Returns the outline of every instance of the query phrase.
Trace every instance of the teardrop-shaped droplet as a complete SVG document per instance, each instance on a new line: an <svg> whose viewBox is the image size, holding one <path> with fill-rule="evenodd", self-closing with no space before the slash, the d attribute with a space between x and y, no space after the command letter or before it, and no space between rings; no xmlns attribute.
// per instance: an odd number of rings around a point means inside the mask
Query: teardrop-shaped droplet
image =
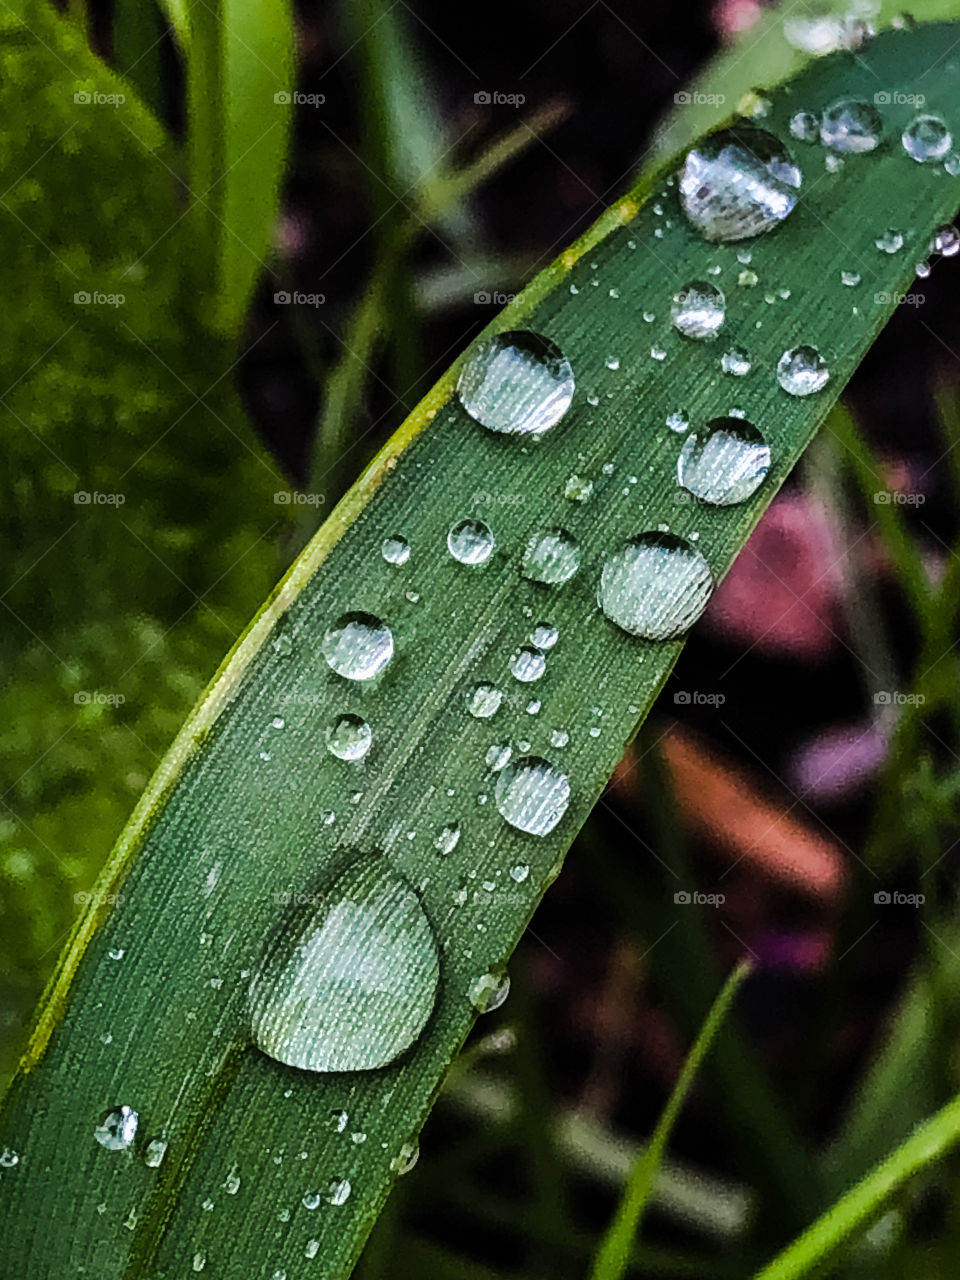
<svg viewBox="0 0 960 1280"><path fill-rule="evenodd" d="M903 131L901 138L902 144L907 154L920 163L930 163L945 159L952 148L952 136L945 122L937 116L925 114L914 118Z"/></svg>
<svg viewBox="0 0 960 1280"><path fill-rule="evenodd" d="M684 336L700 340L713 337L723 324L725 316L725 301L723 293L715 286L707 282L695 281L685 286L674 295L671 310L671 318L676 329Z"/></svg>
<svg viewBox="0 0 960 1280"><path fill-rule="evenodd" d="M539 531L529 540L524 551L521 570L524 577L532 581L550 585L559 585L573 577L579 569L581 556L579 545L571 535L558 527Z"/></svg>
<svg viewBox="0 0 960 1280"><path fill-rule="evenodd" d="M372 742L372 731L370 725L359 716L352 714L345 714L340 716L325 729L326 748L337 758L347 761L358 761L365 756Z"/></svg>
<svg viewBox="0 0 960 1280"><path fill-rule="evenodd" d="M841 99L826 109L821 117L820 136L824 145L837 152L860 153L872 150L878 145L882 135L882 120L876 108L869 102L859 99Z"/></svg>
<svg viewBox="0 0 960 1280"><path fill-rule="evenodd" d="M128 1148L134 1140L138 1125L139 1117L137 1112L126 1104L108 1111L94 1131L94 1137L99 1144L109 1150L122 1150Z"/></svg>
<svg viewBox="0 0 960 1280"><path fill-rule="evenodd" d="M489 683L480 683L475 685L467 691L466 699L468 712L477 719L487 719L494 715L501 705L503 695L501 690Z"/></svg>
<svg viewBox="0 0 960 1280"><path fill-rule="evenodd" d="M288 1065L314 1071L367 1070L385 1066L416 1041L433 1011L439 975L438 955L433 933L416 893L380 855L362 855L337 875L323 894L293 911L271 946L251 985L249 1007L253 1042L266 1054Z"/></svg>
<svg viewBox="0 0 960 1280"><path fill-rule="evenodd" d="M566 811L570 796L570 785L568 777L544 759L527 755L509 764L499 774L495 791L495 799L498 810L507 823L519 830L535 836L544 836L554 829Z"/></svg>
<svg viewBox="0 0 960 1280"><path fill-rule="evenodd" d="M821 390L829 380L829 369L827 363L816 349L808 346L801 346L784 351L777 365L777 378L781 387L790 394L796 396L806 396Z"/></svg>
<svg viewBox="0 0 960 1280"><path fill-rule="evenodd" d="M540 650L533 646L523 646L511 662L511 671L515 679L526 684L539 680L545 672L546 662L544 655Z"/></svg>
<svg viewBox="0 0 960 1280"><path fill-rule="evenodd" d="M702 501L716 505L730 505L745 501L756 491L768 473L770 465L770 450L759 431L747 421L730 416L711 420L705 428L689 435L685 441L678 459L678 482Z"/></svg>
<svg viewBox="0 0 960 1280"><path fill-rule="evenodd" d="M713 579L704 556L684 539L669 532L649 531L629 540L607 557L602 570L598 601L605 616L628 633L653 640L669 639L684 633L702 613L713 590Z"/></svg>
<svg viewBox="0 0 960 1280"><path fill-rule="evenodd" d="M504 971L500 976L489 972L481 975L471 982L467 993L471 1003L480 1014L492 1012L502 1006L510 992L510 975Z"/></svg>
<svg viewBox="0 0 960 1280"><path fill-rule="evenodd" d="M710 242L732 242L767 232L787 217L795 206L802 177L786 147L771 133L751 125L738 125L707 136L695 145L686 156L679 183L683 209L694 227Z"/></svg>
<svg viewBox="0 0 960 1280"><path fill-rule="evenodd" d="M539 434L553 427L569 409L574 393L574 377L571 365L555 343L540 335L526 331L509 331L483 340L470 352L459 376L457 394L466 412L483 426L493 431L510 434Z"/></svg>
<svg viewBox="0 0 960 1280"><path fill-rule="evenodd" d="M411 551L408 541L401 535L391 535L383 540L381 547L381 553L384 560L393 565L403 565L409 560Z"/></svg>
<svg viewBox="0 0 960 1280"><path fill-rule="evenodd" d="M324 634L322 648L325 659L333 671L347 679L363 681L373 679L383 671L390 661L394 653L393 637L389 627L373 614L353 612L341 616Z"/></svg>
<svg viewBox="0 0 960 1280"><path fill-rule="evenodd" d="M447 545L451 556L460 563L468 565L478 565L487 560L493 552L495 543L494 536L488 525L482 521L471 519L464 519L450 529L447 536Z"/></svg>

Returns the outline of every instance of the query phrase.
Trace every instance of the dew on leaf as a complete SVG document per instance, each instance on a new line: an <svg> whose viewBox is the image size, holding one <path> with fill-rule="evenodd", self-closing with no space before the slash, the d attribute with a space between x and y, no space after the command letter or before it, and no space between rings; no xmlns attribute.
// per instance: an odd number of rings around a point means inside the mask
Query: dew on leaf
<svg viewBox="0 0 960 1280"><path fill-rule="evenodd" d="M457 393L463 407L472 418L491 431L508 434L537 435L549 430L564 416L573 401L574 375L570 364L555 343L543 336L527 331L509 331L483 340L470 352L459 376Z"/></svg>
<svg viewBox="0 0 960 1280"><path fill-rule="evenodd" d="M713 578L702 554L682 538L669 532L649 531L628 540L605 558L597 601L607 618L629 634L653 640L665 640L683 634L702 613L713 589Z"/></svg>

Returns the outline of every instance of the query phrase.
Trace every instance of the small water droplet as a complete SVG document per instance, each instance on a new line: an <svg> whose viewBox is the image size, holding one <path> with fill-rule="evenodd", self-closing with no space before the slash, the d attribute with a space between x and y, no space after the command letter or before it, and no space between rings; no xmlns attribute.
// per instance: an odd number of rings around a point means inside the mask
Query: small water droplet
<svg viewBox="0 0 960 1280"><path fill-rule="evenodd" d="M737 377L744 376L750 372L751 362L747 353L743 348L733 347L721 356L721 367L724 372Z"/></svg>
<svg viewBox="0 0 960 1280"><path fill-rule="evenodd" d="M464 519L450 529L447 536L447 546L451 556L460 563L468 565L477 565L486 561L493 552L495 544L494 536L488 525L482 521L471 519Z"/></svg>
<svg viewBox="0 0 960 1280"><path fill-rule="evenodd" d="M675 328L686 337L701 340L713 337L723 324L725 316L725 301L723 293L715 286L707 282L695 281L681 288L674 296L671 307L671 318Z"/></svg>
<svg viewBox="0 0 960 1280"><path fill-rule="evenodd" d="M315 1071L371 1070L391 1062L417 1039L434 1008L439 972L437 949L430 925L415 893L381 855L369 854L358 857L332 880L325 892L291 911L273 940L250 988L249 1008L253 1042L264 1052L287 1065Z"/></svg>
<svg viewBox="0 0 960 1280"><path fill-rule="evenodd" d="M593 482L577 474L569 476L564 488L564 497L569 500L581 503L586 502L591 496L593 492Z"/></svg>
<svg viewBox="0 0 960 1280"><path fill-rule="evenodd" d="M409 1173L417 1164L421 1152L417 1138L402 1144L397 1154L390 1162L390 1170L399 1176L403 1176Z"/></svg>
<svg viewBox="0 0 960 1280"><path fill-rule="evenodd" d="M873 150L878 144L882 135L882 120L876 108L869 102L859 99L840 99L825 110L821 118L820 135L823 144L835 151L849 153L861 153Z"/></svg>
<svg viewBox="0 0 960 1280"><path fill-rule="evenodd" d="M347 1178L330 1180L323 1199L330 1205L338 1207L344 1205L351 1193L351 1184Z"/></svg>
<svg viewBox="0 0 960 1280"><path fill-rule="evenodd" d="M222 1186L226 1193L232 1195L237 1194L241 1185L241 1178L237 1166L233 1165L227 1175Z"/></svg>
<svg viewBox="0 0 960 1280"><path fill-rule="evenodd" d="M0 1153L0 1168L12 1168L17 1166L19 1162L19 1154L13 1149L6 1145Z"/></svg>
<svg viewBox="0 0 960 1280"><path fill-rule="evenodd" d="M434 847L442 854L450 854L459 842L461 831L458 824L454 823L444 826L434 842Z"/></svg>
<svg viewBox="0 0 960 1280"><path fill-rule="evenodd" d="M289 656L293 650L293 644L289 635L282 631L273 641L272 647L274 651L278 656L283 657Z"/></svg>
<svg viewBox="0 0 960 1280"><path fill-rule="evenodd" d="M134 1140L139 1120L138 1113L129 1106L123 1105L108 1111L94 1131L94 1137L99 1144L109 1150L123 1150L130 1146Z"/></svg>
<svg viewBox="0 0 960 1280"><path fill-rule="evenodd" d="M666 424L669 429L678 433L683 433L689 428L689 419L687 413L682 410L677 410L670 413L666 419Z"/></svg>
<svg viewBox="0 0 960 1280"><path fill-rule="evenodd" d="M543 836L553 830L566 811L570 796L570 780L546 760L528 755L515 761L501 771L496 784L495 797L497 808L506 822L517 829L532 835Z"/></svg>
<svg viewBox="0 0 960 1280"><path fill-rule="evenodd" d="M335 1132L340 1133L344 1132L349 1122L349 1118L348 1114L345 1110L339 1109L330 1112L330 1125Z"/></svg>
<svg viewBox="0 0 960 1280"><path fill-rule="evenodd" d="M383 671L390 661L394 651L393 638L389 627L373 614L353 612L341 616L324 634L322 648L325 659L333 671L347 679L362 681L373 679Z"/></svg>
<svg viewBox="0 0 960 1280"><path fill-rule="evenodd" d="M836 173L841 171L845 164L845 160L841 155L831 152L825 157L824 166L826 171L830 173Z"/></svg>
<svg viewBox="0 0 960 1280"><path fill-rule="evenodd" d="M800 346L784 352L777 365L777 378L781 387L790 394L796 396L806 396L821 390L829 380L829 369L826 362L816 349L808 346Z"/></svg>
<svg viewBox="0 0 960 1280"><path fill-rule="evenodd" d="M916 116L907 126L901 136L903 148L916 162L929 163L945 159L952 148L952 136L945 122L937 116L926 114Z"/></svg>
<svg viewBox="0 0 960 1280"><path fill-rule="evenodd" d="M738 418L728 417L712 419L704 430L691 433L685 441L678 459L678 483L701 500L716 505L730 505L745 501L757 490L769 471L770 451L760 432L750 423Z"/></svg>
<svg viewBox="0 0 960 1280"><path fill-rule="evenodd" d="M531 699L526 705L525 709L527 714L534 715L538 714L542 706L540 699Z"/></svg>
<svg viewBox="0 0 960 1280"><path fill-rule="evenodd" d="M562 748L569 744L569 734L565 731L561 729L556 729L551 732L551 744L555 747Z"/></svg>
<svg viewBox="0 0 960 1280"><path fill-rule="evenodd" d="M381 553L384 560L388 563L399 566L405 564L409 560L411 552L410 546L406 539L400 535L391 535L384 539L381 546Z"/></svg>
<svg viewBox="0 0 960 1280"><path fill-rule="evenodd" d="M372 730L368 723L355 714L342 714L325 729L325 738L328 751L339 759L347 761L358 761L366 755L372 742Z"/></svg>
<svg viewBox="0 0 960 1280"><path fill-rule="evenodd" d="M509 873L514 882L519 884L524 882L528 877L530 868L528 864L517 864L510 868Z"/></svg>
<svg viewBox="0 0 960 1280"><path fill-rule="evenodd" d="M605 358L605 367L612 371L618 371L620 367L620 360L618 356L609 353Z"/></svg>
<svg viewBox="0 0 960 1280"><path fill-rule="evenodd" d="M702 613L713 589L713 578L702 554L681 537L667 532L649 531L629 540L607 557L602 570L598 601L605 616L628 633L653 640L669 639L684 633Z"/></svg>
<svg viewBox="0 0 960 1280"><path fill-rule="evenodd" d="M710 242L738 241L768 231L788 216L794 208L802 177L785 146L770 132L748 125L739 125L707 136L688 152L680 176L680 190L683 209L691 223Z"/></svg>
<svg viewBox="0 0 960 1280"><path fill-rule="evenodd" d="M931 249L945 257L955 256L960 250L960 232L954 225L948 224L937 229L933 238Z"/></svg>
<svg viewBox="0 0 960 1280"><path fill-rule="evenodd" d="M555 344L545 337L526 331L513 331L499 334L480 342L468 356L459 376L457 393L463 407L472 418L491 431L509 434L539 434L554 426L569 409L574 393L574 376L569 362Z"/></svg>
<svg viewBox="0 0 960 1280"><path fill-rule="evenodd" d="M528 542L523 555L521 570L523 576L529 580L548 585L559 585L566 582L577 573L580 563L580 549L575 539L562 529L554 528L538 531Z"/></svg>
<svg viewBox="0 0 960 1280"><path fill-rule="evenodd" d="M818 140L820 131L820 123L817 115L808 111L799 111L791 118L789 127L791 135L798 140L806 142L814 142Z"/></svg>
<svg viewBox="0 0 960 1280"><path fill-rule="evenodd" d="M470 985L467 993L471 1003L480 1014L492 1012L501 1006L508 997L510 989L510 978L506 972L499 976L488 972L475 979Z"/></svg>
<svg viewBox="0 0 960 1280"><path fill-rule="evenodd" d="M319 1207L321 1201L321 1197L319 1193L314 1191L304 1194L301 1202L307 1210L312 1211Z"/></svg>
<svg viewBox="0 0 960 1280"><path fill-rule="evenodd" d="M493 771L499 771L509 762L512 752L512 747L510 741L491 745L485 756L485 764Z"/></svg>
<svg viewBox="0 0 960 1280"><path fill-rule="evenodd" d="M904 241L903 235L898 231L894 229L888 229L875 239L875 244L878 250L891 255L896 253L903 247Z"/></svg>
<svg viewBox="0 0 960 1280"><path fill-rule="evenodd" d="M122 960L125 954L125 950L122 948L113 948L108 950L108 955L111 960Z"/></svg>
<svg viewBox="0 0 960 1280"><path fill-rule="evenodd" d="M318 1239L311 1239L306 1242L304 1250L304 1256L308 1259L312 1259L316 1257L319 1251L320 1243Z"/></svg>
<svg viewBox="0 0 960 1280"><path fill-rule="evenodd" d="M549 624L541 622L532 631L530 637L531 641L535 647L541 650L547 650L553 648L557 642L559 635L558 629Z"/></svg>
<svg viewBox="0 0 960 1280"><path fill-rule="evenodd" d="M479 719L487 719L494 715L499 708L503 697L502 692L496 687L487 683L481 683L474 685L466 694L467 709L471 715Z"/></svg>
<svg viewBox="0 0 960 1280"><path fill-rule="evenodd" d="M154 1138L147 1145L144 1156L145 1163L148 1167L155 1168L160 1166L167 1152L168 1144L165 1140L158 1138Z"/></svg>
<svg viewBox="0 0 960 1280"><path fill-rule="evenodd" d="M198 1252L193 1255L192 1264L193 1271L198 1273L202 1271L206 1264L206 1255L200 1252Z"/></svg>
<svg viewBox="0 0 960 1280"><path fill-rule="evenodd" d="M543 653L538 649L532 646L524 646L511 661L511 672L518 681L528 683L539 680L544 674L546 667L546 661Z"/></svg>
<svg viewBox="0 0 960 1280"><path fill-rule="evenodd" d="M859 272L842 270L840 274L842 284L849 287L854 287L860 284L862 278Z"/></svg>
<svg viewBox="0 0 960 1280"><path fill-rule="evenodd" d="M947 157L943 166L946 173L951 176L956 176L960 175L960 154L955 153Z"/></svg>

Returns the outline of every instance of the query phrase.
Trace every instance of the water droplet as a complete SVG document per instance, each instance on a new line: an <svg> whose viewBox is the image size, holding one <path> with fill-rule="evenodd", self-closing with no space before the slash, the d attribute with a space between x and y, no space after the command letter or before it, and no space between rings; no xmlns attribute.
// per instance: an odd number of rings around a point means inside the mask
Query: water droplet
<svg viewBox="0 0 960 1280"><path fill-rule="evenodd" d="M387 562L394 565L403 565L409 560L411 552L410 546L406 539L400 535L391 535L384 539L381 546L382 557Z"/></svg>
<svg viewBox="0 0 960 1280"><path fill-rule="evenodd" d="M274 651L278 656L283 657L289 656L293 650L293 644L289 635L282 631L273 641L272 647Z"/></svg>
<svg viewBox="0 0 960 1280"><path fill-rule="evenodd" d="M528 877L530 868L528 864L517 864L510 868L509 873L514 882L519 884L524 882Z"/></svg>
<svg viewBox="0 0 960 1280"><path fill-rule="evenodd" d="M499 689L489 683L481 683L472 687L467 693L467 708L471 715L479 719L487 719L494 715L501 705L503 695Z"/></svg>
<svg viewBox="0 0 960 1280"><path fill-rule="evenodd" d="M960 249L960 232L955 226L948 224L937 229L934 236L931 247L933 251L940 253L943 257L951 257L956 255Z"/></svg>
<svg viewBox="0 0 960 1280"><path fill-rule="evenodd" d="M493 552L495 543L493 533L487 524L478 520L464 519L450 529L447 536L447 545L451 556L460 563L468 565L477 565L486 561Z"/></svg>
<svg viewBox="0 0 960 1280"><path fill-rule="evenodd" d="M832 152L826 156L824 163L825 170L830 173L836 173L841 171L844 166L845 162L843 157Z"/></svg>
<svg viewBox="0 0 960 1280"><path fill-rule="evenodd" d="M152 1168L159 1167L163 1160L167 1152L168 1144L164 1139L156 1138L150 1141L145 1149L144 1159L147 1166Z"/></svg>
<svg viewBox="0 0 960 1280"><path fill-rule="evenodd" d="M469 355L459 375L457 394L466 412L483 426L493 431L510 434L539 434L554 426L569 409L574 393L574 376L569 362L555 344L545 337L526 331L512 331L496 335L479 343Z"/></svg>
<svg viewBox="0 0 960 1280"><path fill-rule="evenodd" d="M399 1176L403 1176L407 1174L414 1168L418 1161L420 1153L419 1143L417 1138L402 1144L397 1154L390 1162L390 1170Z"/></svg>
<svg viewBox="0 0 960 1280"><path fill-rule="evenodd" d="M951 154L944 162L944 170L951 176L956 176L960 175L960 154Z"/></svg>
<svg viewBox="0 0 960 1280"><path fill-rule="evenodd" d="M318 1239L311 1239L306 1242L304 1250L304 1256L308 1259L312 1259L316 1257L319 1251L320 1243Z"/></svg>
<svg viewBox="0 0 960 1280"><path fill-rule="evenodd" d="M679 433L685 432L689 426L688 414L680 409L669 414L666 419L666 424L670 430Z"/></svg>
<svg viewBox="0 0 960 1280"><path fill-rule="evenodd" d="M493 771L499 771L509 762L512 752L512 747L510 741L491 745L485 756L485 764Z"/></svg>
<svg viewBox="0 0 960 1280"><path fill-rule="evenodd" d="M795 396L806 396L821 390L829 380L829 370L826 362L816 349L808 346L801 346L784 351L777 365L777 379L782 389Z"/></svg>
<svg viewBox="0 0 960 1280"><path fill-rule="evenodd" d="M365 756L372 742L372 730L368 723L355 714L345 714L340 716L325 729L325 737L328 751L339 759L347 761L358 761Z"/></svg>
<svg viewBox="0 0 960 1280"><path fill-rule="evenodd" d="M113 960L122 960L125 954L125 949L121 948L112 948L108 950L108 957Z"/></svg>
<svg viewBox="0 0 960 1280"><path fill-rule="evenodd" d="M241 1180L237 1166L233 1165L227 1175L222 1186L226 1193L232 1195L237 1194L241 1185Z"/></svg>
<svg viewBox="0 0 960 1280"><path fill-rule="evenodd" d="M284 1064L315 1071L370 1070L390 1063L417 1039L434 1008L439 971L437 951L431 928L416 895L380 855L363 855L339 873L324 894L292 912L269 950L250 988L250 1012L253 1041L264 1052Z"/></svg>
<svg viewBox="0 0 960 1280"><path fill-rule="evenodd" d="M535 647L541 650L547 650L554 647L559 637L558 629L549 624L541 622L535 627L530 636L531 641Z"/></svg>
<svg viewBox="0 0 960 1280"><path fill-rule="evenodd" d="M545 672L546 662L544 655L539 649L531 646L524 646L511 661L511 672L518 681L525 683L533 682L540 679Z"/></svg>
<svg viewBox="0 0 960 1280"><path fill-rule="evenodd" d="M16 1167L19 1162L19 1155L16 1151L6 1145L0 1154L0 1168L11 1168Z"/></svg>
<svg viewBox="0 0 960 1280"><path fill-rule="evenodd" d="M204 1269L206 1262L206 1255L200 1252L193 1254L192 1265L193 1272L200 1272Z"/></svg>
<svg viewBox="0 0 960 1280"><path fill-rule="evenodd" d="M351 1194L351 1183L346 1178L330 1180L323 1198L328 1204L339 1207L345 1203Z"/></svg>
<svg viewBox="0 0 960 1280"><path fill-rule="evenodd" d="M620 360L618 356L609 353L605 358L604 364L606 368L612 371L618 371L620 367Z"/></svg>
<svg viewBox="0 0 960 1280"><path fill-rule="evenodd" d="M850 153L860 153L872 150L878 145L882 134L882 120L875 107L867 101L858 99L840 99L826 109L821 117L820 136L823 144L835 151Z"/></svg>
<svg viewBox="0 0 960 1280"><path fill-rule="evenodd" d="M593 491L593 482L575 473L569 477L564 488L564 497L569 500L582 503L588 501Z"/></svg>
<svg viewBox="0 0 960 1280"><path fill-rule="evenodd" d="M570 796L570 780L546 760L536 757L523 757L508 765L498 776L495 793L497 808L506 822L517 829L532 835L543 836L553 830L566 811Z"/></svg>
<svg viewBox="0 0 960 1280"><path fill-rule="evenodd" d="M488 972L475 979L470 985L467 993L471 1003L478 1012L482 1014L491 1012L502 1006L510 992L510 977L505 971L500 977Z"/></svg>
<svg viewBox="0 0 960 1280"><path fill-rule="evenodd" d="M820 123L817 115L808 111L799 111L791 119L789 128L792 136L800 141L811 142L818 140L820 129Z"/></svg>
<svg viewBox="0 0 960 1280"><path fill-rule="evenodd" d="M888 254L895 254L903 247L904 241L904 237L900 232L893 229L888 229L881 234L875 241L877 249Z"/></svg>
<svg viewBox="0 0 960 1280"><path fill-rule="evenodd" d="M324 634L322 648L325 659L333 671L347 679L362 681L373 679L383 671L390 661L394 653L393 637L389 627L373 614L354 612L341 616Z"/></svg>
<svg viewBox="0 0 960 1280"><path fill-rule="evenodd" d="M108 1111L101 1122L94 1130L94 1136L97 1142L108 1150L123 1150L131 1145L136 1134L139 1118L137 1112L126 1104Z"/></svg>
<svg viewBox="0 0 960 1280"><path fill-rule="evenodd" d="M929 262L924 261L916 264L915 271L918 278L925 279L929 277L932 269Z"/></svg>
<svg viewBox="0 0 960 1280"><path fill-rule="evenodd" d="M684 336L695 339L705 339L713 337L723 324L725 316L725 301L723 293L714 285L701 281L695 281L685 286L674 295L671 310L671 319L676 329Z"/></svg>
<svg viewBox="0 0 960 1280"><path fill-rule="evenodd" d="M936 162L945 158L952 148L952 136L945 122L937 116L924 114L915 117L904 130L901 136L902 144L907 154L920 163Z"/></svg>
<svg viewBox="0 0 960 1280"><path fill-rule="evenodd" d="M860 284L862 276L858 272L842 270L840 274L842 284L849 287L854 287Z"/></svg>
<svg viewBox="0 0 960 1280"><path fill-rule="evenodd" d="M721 367L724 372L736 376L745 376L751 370L751 361L746 351L741 348L735 347L724 353L721 359Z"/></svg>
<svg viewBox="0 0 960 1280"><path fill-rule="evenodd" d="M716 505L730 505L745 501L757 490L769 471L770 451L760 432L750 423L738 418L728 417L712 419L704 430L691 433L683 444L678 460L678 482L701 500Z"/></svg>
<svg viewBox="0 0 960 1280"><path fill-rule="evenodd" d="M577 573L580 563L580 550L576 540L562 529L553 528L537 532L528 542L523 555L521 573L529 580L549 585L558 585L566 582Z"/></svg>
<svg viewBox="0 0 960 1280"><path fill-rule="evenodd" d="M795 48L816 57L840 50L854 50L860 47L868 37L874 33L874 28L866 18L853 11L843 14L817 14L785 17L783 21L783 33L787 42Z"/></svg>
<svg viewBox="0 0 960 1280"><path fill-rule="evenodd" d="M746 269L739 273L738 278L738 285L741 287L753 287L757 285L759 278L754 270Z"/></svg>
<svg viewBox="0 0 960 1280"><path fill-rule="evenodd" d="M551 744L555 747L562 748L569 744L569 735L566 731L559 729L554 729L551 734Z"/></svg>
<svg viewBox="0 0 960 1280"><path fill-rule="evenodd" d="M772 134L756 127L739 125L710 135L694 146L687 155L680 176L680 191L683 208L690 221L708 241L719 242L737 241L768 231L788 216L795 206L802 177L785 146Z"/></svg>
<svg viewBox="0 0 960 1280"><path fill-rule="evenodd" d="M330 1113L330 1122L331 1126L335 1132L340 1133L344 1132L349 1122L349 1118L348 1114L344 1109L335 1110Z"/></svg>
<svg viewBox="0 0 960 1280"><path fill-rule="evenodd" d="M450 854L459 842L461 831L459 825L454 823L444 826L434 841L434 848L442 854Z"/></svg>
<svg viewBox="0 0 960 1280"><path fill-rule="evenodd" d="M713 578L702 554L681 537L667 532L649 531L629 540L607 557L602 570L598 601L605 616L630 634L653 640L669 639L684 633L702 613L713 589Z"/></svg>

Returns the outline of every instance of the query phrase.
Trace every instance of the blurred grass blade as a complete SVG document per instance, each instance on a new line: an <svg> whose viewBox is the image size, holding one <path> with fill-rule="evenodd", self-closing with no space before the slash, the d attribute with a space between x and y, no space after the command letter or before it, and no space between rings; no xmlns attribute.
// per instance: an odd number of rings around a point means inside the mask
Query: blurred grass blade
<svg viewBox="0 0 960 1280"><path fill-rule="evenodd" d="M293 26L288 0L203 0L190 10L192 29L188 57L189 173L192 196L197 207L198 251L208 257L212 270L215 300L211 320L232 333L240 329L258 274L266 269L280 198L280 184L287 151L294 87Z"/></svg>
<svg viewBox="0 0 960 1280"><path fill-rule="evenodd" d="M181 50L188 51L190 44L190 16L192 7L188 0L159 0L159 6L173 30Z"/></svg>
<svg viewBox="0 0 960 1280"><path fill-rule="evenodd" d="M953 1100L922 1125L909 1139L845 1195L787 1249L756 1275L755 1280L798 1280L826 1262L837 1248L876 1217L891 1195L904 1186L912 1176L932 1165L960 1141L960 1097Z"/></svg>
<svg viewBox="0 0 960 1280"><path fill-rule="evenodd" d="M622 1200L597 1253L591 1275L593 1280L621 1280L627 1270L646 1206L655 1182L672 1130L699 1068L728 1012L741 985L750 972L750 962L741 962L731 973L714 1002L685 1062L649 1143L635 1165Z"/></svg>
<svg viewBox="0 0 960 1280"><path fill-rule="evenodd" d="M958 186L938 165L918 165L899 147L914 84L923 73L926 104L960 138L960 67L940 56L959 33L943 27L888 33L849 59L822 59L773 99L762 125L796 150L807 179L795 211L773 234L750 242L751 270L743 273L743 242L706 244L680 211L675 178L632 190L496 319L488 332L529 329L554 341L576 374L569 414L539 442L484 430L465 411L455 391L464 356L434 387L326 523L240 641L143 796L65 956L0 1119L0 1145L18 1154L0 1181L0 1206L18 1274L68 1275L95 1261L98 1280L187 1274L190 1268L221 1280L280 1274L338 1280L349 1272L478 1009L680 652L683 639L637 640L598 610L597 585L605 559L639 534L669 531L695 545L715 580L722 577L906 286L935 229L955 212ZM377 1069L310 1072L266 1056L251 1043L250 984L284 971L267 943L297 939L304 911L343 915L325 895L356 856L380 857L375 920L393 904L383 979L397 997L385 1022L371 1015L379 987L360 1002L371 1022L344 1050L410 1046ZM677 501L678 436L665 423L682 408L696 427L735 408L761 429L772 454L767 480L736 506ZM841 95L872 99L878 84L890 87L881 148L826 171L821 149L792 143L788 125L799 104L816 111ZM711 344L684 339L670 323L671 297L690 282L717 278L728 296L722 340ZM578 545L579 570L561 587L529 580L519 569L532 536L559 527ZM551 765L551 814L487 767L492 738ZM787 395L775 373L784 350L814 345L829 362L830 383L812 396ZM484 564L465 564L447 551L450 528L467 519L489 522L496 545ZM430 924L439 962L404 966L402 911ZM140 1117L129 1147L111 1151L103 1117L122 1106ZM476 682L493 683L502 693L492 721L466 710ZM541 623L558 634L545 658L518 654ZM747 377L722 372L720 354L739 346L750 355ZM369 645L347 642L358 613L382 620ZM337 673L348 659L380 669L376 680L350 680ZM900 253L879 253L874 240L892 226L904 237ZM666 930L678 906L670 890L660 905ZM843 270L863 275L860 293L840 283ZM543 767L529 762L519 776L543 784ZM214 129L200 150L207 163L218 153ZM325 969L318 989L344 999ZM280 1022L294 1006L267 1010Z"/></svg>

